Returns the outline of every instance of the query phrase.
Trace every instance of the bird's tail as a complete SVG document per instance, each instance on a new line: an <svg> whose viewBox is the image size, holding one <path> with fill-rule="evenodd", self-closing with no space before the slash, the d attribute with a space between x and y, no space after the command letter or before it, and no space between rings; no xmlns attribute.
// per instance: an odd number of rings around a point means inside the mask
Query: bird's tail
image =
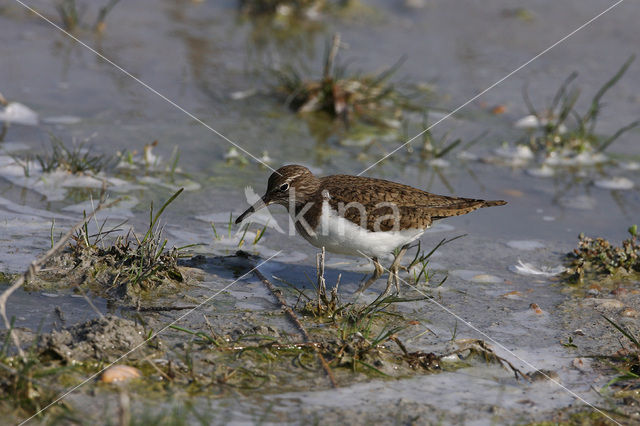
<svg viewBox="0 0 640 426"><path fill-rule="evenodd" d="M502 200L496 200L488 201L476 199L459 198L457 203L452 203L446 207L432 208L429 209L431 218L435 220L453 216L464 215L480 208L504 205L508 203Z"/></svg>
<svg viewBox="0 0 640 426"><path fill-rule="evenodd" d="M508 203L506 201L502 200L492 200L488 201L483 201L482 205L479 207L485 207L500 206L505 205Z"/></svg>

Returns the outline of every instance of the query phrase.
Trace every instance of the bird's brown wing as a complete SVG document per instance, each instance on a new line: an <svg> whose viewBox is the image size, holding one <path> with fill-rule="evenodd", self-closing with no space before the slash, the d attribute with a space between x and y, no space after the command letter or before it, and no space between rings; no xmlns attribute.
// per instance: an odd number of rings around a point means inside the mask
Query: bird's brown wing
<svg viewBox="0 0 640 426"><path fill-rule="evenodd" d="M435 220L451 216L456 216L468 213L479 208L507 204L503 201L487 201L474 199L444 196L430 193L399 183L378 179L344 175L338 175L331 179L323 178L321 187L327 191L329 204L334 209L342 216L355 224L364 225L370 230L400 230L416 228L427 228ZM318 194L317 200L320 204L323 198L323 194Z"/></svg>

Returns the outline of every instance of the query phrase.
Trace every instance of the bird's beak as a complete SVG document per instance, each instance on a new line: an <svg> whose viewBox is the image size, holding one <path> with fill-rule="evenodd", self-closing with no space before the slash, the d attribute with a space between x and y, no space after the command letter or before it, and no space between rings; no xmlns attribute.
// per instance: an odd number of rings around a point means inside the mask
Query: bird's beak
<svg viewBox="0 0 640 426"><path fill-rule="evenodd" d="M251 206L236 219L235 224L239 224L248 216L256 211L262 209L272 203L267 197L266 193L264 196Z"/></svg>

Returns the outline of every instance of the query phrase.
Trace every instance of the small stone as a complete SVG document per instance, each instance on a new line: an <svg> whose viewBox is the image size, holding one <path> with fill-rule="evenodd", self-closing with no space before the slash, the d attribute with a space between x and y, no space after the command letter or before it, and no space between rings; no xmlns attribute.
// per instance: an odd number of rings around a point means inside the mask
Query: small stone
<svg viewBox="0 0 640 426"><path fill-rule="evenodd" d="M106 369L102 374L100 380L104 383L120 383L128 381L132 379L142 377L140 370L136 369L136 368L124 365L115 365Z"/></svg>
<svg viewBox="0 0 640 426"><path fill-rule="evenodd" d="M505 105L498 105L494 107L493 107L491 111L492 114L497 115L503 114L505 113L507 109Z"/></svg>
<svg viewBox="0 0 640 426"><path fill-rule="evenodd" d="M637 318L639 315L638 311L632 308L628 307L626 308L624 308L619 314L624 317Z"/></svg>
<svg viewBox="0 0 640 426"><path fill-rule="evenodd" d="M501 296L501 297L511 299L519 299L522 297L522 293L516 290L509 292L502 295Z"/></svg>
<svg viewBox="0 0 640 426"><path fill-rule="evenodd" d="M582 329L577 329L572 332L576 335L583 336L585 336L585 334Z"/></svg>
<svg viewBox="0 0 640 426"><path fill-rule="evenodd" d="M572 362L573 367L582 372L590 370L589 369L589 365L588 361L583 358L574 358Z"/></svg>
<svg viewBox="0 0 640 426"><path fill-rule="evenodd" d="M543 310L535 303L531 303L529 307L531 309L538 315L539 315L543 314Z"/></svg>

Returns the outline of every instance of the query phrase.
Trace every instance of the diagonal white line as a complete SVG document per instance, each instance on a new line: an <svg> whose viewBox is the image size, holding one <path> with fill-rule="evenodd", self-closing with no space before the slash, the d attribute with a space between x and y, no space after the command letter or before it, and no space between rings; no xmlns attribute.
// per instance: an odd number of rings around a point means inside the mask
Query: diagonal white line
<svg viewBox="0 0 640 426"><path fill-rule="evenodd" d="M97 372L93 374L80 383L70 388L52 402L38 411L30 417L18 424L21 426L25 424L49 408L63 399L88 382L92 380L108 368L119 362L173 325L180 321L205 304L257 269L274 258L282 252L282 249L276 253L257 265L247 272L209 297L199 304L165 326L158 331L154 333L143 342L133 348Z"/></svg>
<svg viewBox="0 0 640 426"><path fill-rule="evenodd" d="M359 176L366 172L416 139L424 134L443 121L447 119L468 105L524 68L534 61L565 41L572 36L589 25L602 16L621 4L625 0L619 0L592 18L569 33L527 61L468 100L423 130L415 136L403 143L368 167L357 174Z"/></svg>
<svg viewBox="0 0 640 426"><path fill-rule="evenodd" d="M544 376L548 380L557 385L568 393L581 401L610 420L619 425L623 426L604 412L593 405L576 393L562 384L557 380L549 376L541 370L536 367L528 361L522 358L483 331L464 319L453 311L437 301L416 287L409 284L409 283L398 276L397 278L409 287L421 294L429 301L433 303L443 310L457 319L476 332L480 334L497 346ZM373 261L373 259L364 253L359 251L361 255L370 260ZM390 273L389 269L382 267L385 271Z"/></svg>
<svg viewBox="0 0 640 426"><path fill-rule="evenodd" d="M272 171L277 173L277 171L270 166L230 139L178 104L143 81L135 76L125 69L91 47L43 15L33 8L26 4L21 0L14 0L19 4L63 33L67 36L87 49L97 56L117 69L171 105L179 110L223 139Z"/></svg>

